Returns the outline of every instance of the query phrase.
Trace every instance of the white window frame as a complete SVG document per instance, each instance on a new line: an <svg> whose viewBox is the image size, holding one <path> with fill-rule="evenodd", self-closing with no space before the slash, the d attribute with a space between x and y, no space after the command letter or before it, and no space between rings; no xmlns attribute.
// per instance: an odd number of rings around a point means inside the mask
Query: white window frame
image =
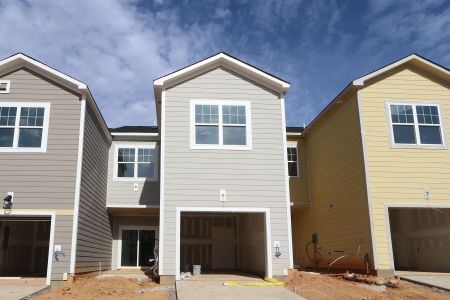
<svg viewBox="0 0 450 300"><path fill-rule="evenodd" d="M148 144L119 144L115 145L114 154L114 172L113 177L114 181L144 182L147 181L158 181L158 173L159 169L158 162L158 148L156 143L150 143ZM117 177L118 167L118 156L119 148L131 148L135 149L135 158L134 165L135 163L134 173L134 177ZM143 148L150 149L154 150L155 156L155 160L154 165L155 163L154 173L153 177L137 177L138 169L138 150Z"/></svg>
<svg viewBox="0 0 450 300"><path fill-rule="evenodd" d="M213 100L207 99L203 100L199 99L195 99L190 101L190 149L215 149L238 150L252 150L252 139L251 116L250 101L224 100ZM218 126L219 130L219 144L196 144L196 137L195 106L198 105L217 105L219 109L218 111L219 115L219 120L218 124L209 124L211 125ZM223 127L230 126L235 126L232 124L223 124L222 108L224 105L245 106L246 120L245 126L246 130L246 145L223 145Z"/></svg>
<svg viewBox="0 0 450 300"><path fill-rule="evenodd" d="M0 90L0 94L9 94L10 92L10 87L11 83L10 80L0 80L0 84L5 84L6 82L7 87L6 85L6 90L4 91Z"/></svg>
<svg viewBox="0 0 450 300"><path fill-rule="evenodd" d="M49 125L50 108L51 104L49 103L38 103L16 102L0 102L0 107L17 107L14 129L13 147L0 147L0 152L46 152L47 150L48 131ZM41 147L18 147L19 136L19 132L20 128L27 128L27 126L20 126L20 115L22 107L35 107L44 108L44 116L42 130ZM40 128L42 127L33 126L32 128ZM9 127L8 125L4 127ZM2 128L4 126L0 126Z"/></svg>
<svg viewBox="0 0 450 300"><path fill-rule="evenodd" d="M426 102L413 102L411 101L407 102L389 101L385 101L386 111L386 115L388 122L389 127L390 145L391 148L413 148L436 149L447 149L447 144L446 137L440 104L433 102L428 103ZM411 144L395 143L394 137L393 126L400 123L393 123L391 116L391 105L408 105L412 106L413 112L414 124L406 123L402 123L400 124L414 126L414 130L416 138L416 144ZM441 135L441 144L422 144L420 137L419 126L433 126L437 127L437 125L423 124L418 123L417 115L416 106L433 106L437 107L439 115L439 124Z"/></svg>
<svg viewBox="0 0 450 300"><path fill-rule="evenodd" d="M123 230L151 230L155 231L155 239L158 239L159 235L159 228L156 226L136 226L120 225L119 228L119 234L118 247L117 268L120 269L130 269L141 268L141 266L139 266L139 234L138 232L137 251L137 261L136 266L123 266L121 265L122 245L122 234Z"/></svg>
<svg viewBox="0 0 450 300"><path fill-rule="evenodd" d="M300 178L300 161L299 150L299 146L297 142L290 142L288 141L286 148L286 150L287 152L287 148L294 148L296 149L297 159L296 163L297 169L297 176L289 176L289 178ZM293 162L294 161L289 161L289 159L287 156L287 167L289 168L289 162ZM288 171L288 176L289 174L289 170Z"/></svg>

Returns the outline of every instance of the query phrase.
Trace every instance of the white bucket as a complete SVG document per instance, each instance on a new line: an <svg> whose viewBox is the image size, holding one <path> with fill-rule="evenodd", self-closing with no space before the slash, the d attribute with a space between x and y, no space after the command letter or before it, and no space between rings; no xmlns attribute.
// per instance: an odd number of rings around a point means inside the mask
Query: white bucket
<svg viewBox="0 0 450 300"><path fill-rule="evenodd" d="M193 274L194 276L199 275L201 275L201 265L194 265L192 266L193 268Z"/></svg>

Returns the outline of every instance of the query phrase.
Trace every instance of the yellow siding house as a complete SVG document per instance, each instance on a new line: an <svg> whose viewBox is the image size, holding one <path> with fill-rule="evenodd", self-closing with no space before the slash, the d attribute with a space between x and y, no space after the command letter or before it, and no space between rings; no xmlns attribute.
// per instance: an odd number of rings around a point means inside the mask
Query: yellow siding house
<svg viewBox="0 0 450 300"><path fill-rule="evenodd" d="M291 191L294 255L295 264L305 267L321 267L325 268L367 270L381 274L391 274L397 270L408 270L450 272L450 153L448 146L450 135L450 74L449 70L420 56L414 54L351 82L300 135L288 134L288 145L297 143L297 151L302 154L299 160L299 177L291 176Z"/></svg>

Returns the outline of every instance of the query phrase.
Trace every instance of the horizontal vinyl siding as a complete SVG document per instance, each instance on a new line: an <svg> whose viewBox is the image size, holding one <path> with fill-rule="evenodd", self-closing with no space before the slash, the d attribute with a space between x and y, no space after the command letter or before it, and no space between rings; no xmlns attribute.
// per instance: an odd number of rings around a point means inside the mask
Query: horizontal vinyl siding
<svg viewBox="0 0 450 300"><path fill-rule="evenodd" d="M13 209L36 209L42 211L53 211L58 209L73 210L79 133L80 97L51 81L26 69L20 69L0 77L0 79L11 80L10 94L0 94L0 102L23 102L50 103L50 110L47 149L46 153L0 153L0 164L2 168L0 175L0 194L4 195L8 192L14 192L14 200ZM60 255L57 261L53 256L52 280L63 280L63 273L69 273L73 219L73 215L56 215L54 245L61 245L64 255Z"/></svg>
<svg viewBox="0 0 450 300"><path fill-rule="evenodd" d="M56 215L55 224L55 228L54 245L61 245L62 250L65 255L59 255L57 261L53 255L52 260L53 258L52 267L52 273L51 280L63 280L63 274L69 272L70 264L71 243L72 239L73 216Z"/></svg>
<svg viewBox="0 0 450 300"><path fill-rule="evenodd" d="M372 83L361 91L362 106L361 106L365 129L365 140L367 147L368 166L376 246L379 269L392 269L389 258L388 240L385 211L384 212L385 203L445 204L450 205L450 153L448 149L441 150L419 149L391 149L389 142L389 126L385 106L385 101L414 102L440 104L442 116L441 117L446 134L445 138L448 144L450 135L450 84L446 84L410 66L405 66ZM424 188L429 188L431 195L430 200L424 200Z"/></svg>
<svg viewBox="0 0 450 300"><path fill-rule="evenodd" d="M115 148L119 145L154 145L156 142L143 142L114 141L111 146L109 151L108 184L108 205L120 206L151 205L159 205L160 188L159 181L159 176L157 173L157 181L135 181L138 185L138 191L134 192L134 181L126 181L114 180ZM155 150L158 154L157 166L156 171L158 174L159 166L159 141Z"/></svg>
<svg viewBox="0 0 450 300"><path fill-rule="evenodd" d="M305 253L305 245L310 241L313 233L318 233L321 260L319 265L325 267L339 256L346 255L332 266L338 268L350 268L365 269L364 254L368 252L372 262L368 208L366 192L364 167L357 102L356 97L352 96L327 119L311 131L306 138L307 158L308 156L307 171L309 175L311 199L311 207L294 209L293 222L295 257L295 263L304 266L314 266ZM309 247L309 254L313 253L313 248Z"/></svg>
<svg viewBox="0 0 450 300"><path fill-rule="evenodd" d="M4 194L9 191L15 191L14 208L59 209L73 209L78 144L80 107L79 96L68 91L53 82L49 81L26 69L21 69L0 77L0 79L11 80L10 94L0 94L0 102L46 102L51 104L50 109L47 149L47 153L10 153L0 152L0 164L2 168L0 175L0 193Z"/></svg>
<svg viewBox="0 0 450 300"><path fill-rule="evenodd" d="M225 189L227 193L227 201L222 204L226 207L256 207L271 208L272 240L280 240L283 255L279 258L273 258L273 275L283 275L283 270L289 267L288 252L287 217L283 137L281 102L277 96L252 82L246 80L226 69L218 68L166 90L165 102L165 171L164 270L166 275L175 274L175 215L176 207L186 206L197 207L223 207L219 200L219 189ZM190 150L190 99L250 101L253 150L249 151L217 150Z"/></svg>
<svg viewBox="0 0 450 300"><path fill-rule="evenodd" d="M112 236L110 222L106 207L107 182L108 162L108 154L110 143L105 135L90 106L91 105L87 105L86 110L84 136L83 156L78 227L76 266L76 273L97 271L100 269L109 269L111 266L112 242Z"/></svg>

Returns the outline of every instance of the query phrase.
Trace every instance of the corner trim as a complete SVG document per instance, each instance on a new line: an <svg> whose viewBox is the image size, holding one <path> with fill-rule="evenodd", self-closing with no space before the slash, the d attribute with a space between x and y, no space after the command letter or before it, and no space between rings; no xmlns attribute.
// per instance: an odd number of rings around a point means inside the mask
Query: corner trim
<svg viewBox="0 0 450 300"><path fill-rule="evenodd" d="M161 141L160 146L160 195L159 226L159 275L165 275L164 272L164 221L165 209L164 205L165 201L165 148L165 105L166 107L165 94L166 92L164 88L161 93L161 118L160 137Z"/></svg>
<svg viewBox="0 0 450 300"><path fill-rule="evenodd" d="M371 240L372 248L373 253L372 253L374 261L374 269L377 270L378 268L378 257L376 249L376 239L373 220L373 212L370 183L368 167L367 146L365 140L365 135L364 118L362 113L361 104L361 99L360 92L359 89L356 93L357 99L357 103L359 119L360 125L361 143L363 154L364 171L365 175L366 191L368 205Z"/></svg>
<svg viewBox="0 0 450 300"><path fill-rule="evenodd" d="M81 184L82 166L83 155L84 137L85 120L86 110L86 98L87 97L83 96L81 102L80 116L79 139L78 150L77 167L75 188L74 209L72 232L71 254L70 265L70 273L75 274L76 253L77 245L78 221L79 217L80 195Z"/></svg>
<svg viewBox="0 0 450 300"><path fill-rule="evenodd" d="M286 126L285 105L285 101L284 94L280 95L282 122L282 126L283 150L284 166L285 180L286 202L287 226L288 240L289 262L289 268L293 269L293 251L292 230L291 216L290 193L289 179L290 180L288 169L287 144ZM298 145L297 148L297 171L299 177L300 175L299 170L299 166Z"/></svg>

